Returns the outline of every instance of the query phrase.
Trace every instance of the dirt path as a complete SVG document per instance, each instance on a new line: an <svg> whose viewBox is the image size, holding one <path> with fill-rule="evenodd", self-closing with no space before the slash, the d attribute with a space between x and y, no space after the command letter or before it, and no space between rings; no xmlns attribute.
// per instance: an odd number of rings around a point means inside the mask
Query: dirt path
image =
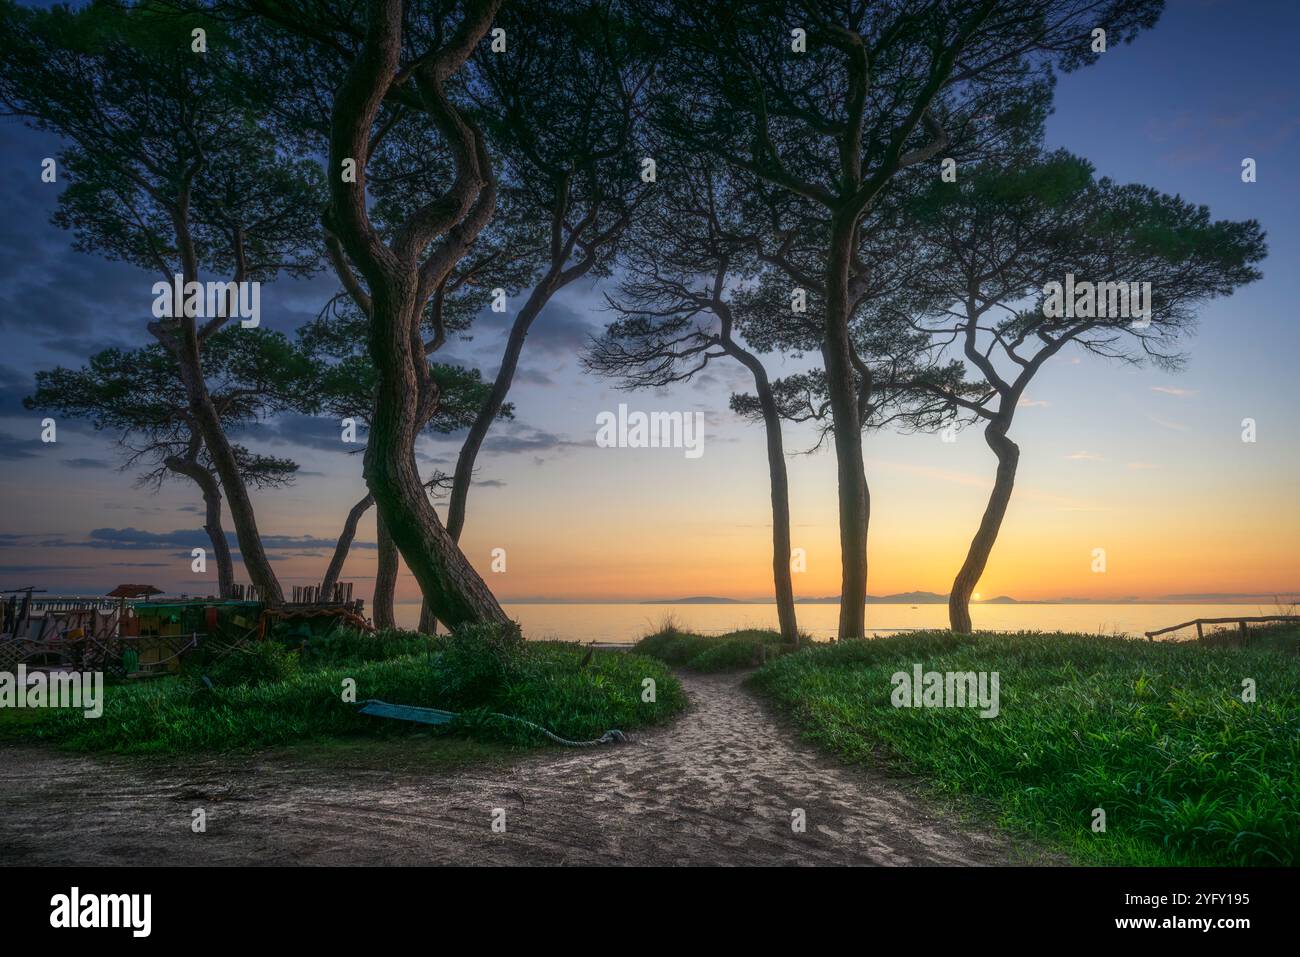
<svg viewBox="0 0 1300 957"><path fill-rule="evenodd" d="M511 764L433 775L381 769L354 771L259 759L201 759L149 765L123 759L104 760L26 747L0 749L0 864L806 864L1002 864L1042 858L1003 835L975 832L933 809L909 784L837 766L798 741L740 682L742 677L681 675L693 709L671 726L640 735L634 743L597 750L552 750ZM195 806L207 811L207 833L195 835L189 826ZM806 813L806 832L794 833L790 814L799 807ZM506 833L491 832L494 808L505 810Z"/></svg>

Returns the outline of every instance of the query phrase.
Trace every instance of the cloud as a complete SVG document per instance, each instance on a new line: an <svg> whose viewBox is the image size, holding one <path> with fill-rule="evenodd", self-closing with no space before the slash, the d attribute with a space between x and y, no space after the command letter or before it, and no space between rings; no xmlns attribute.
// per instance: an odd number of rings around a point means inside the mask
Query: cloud
<svg viewBox="0 0 1300 957"><path fill-rule="evenodd" d="M364 448L367 432L362 422L357 422L357 440L355 444L343 442L340 420L299 414L286 414L269 421L252 423L230 431L232 437L261 441L274 446L288 445L334 452L351 453Z"/></svg>
<svg viewBox="0 0 1300 957"><path fill-rule="evenodd" d="M483 451L506 454L548 452L570 447L583 447L595 443L578 442L550 432L532 427L515 425L508 434L490 434L483 444Z"/></svg>
<svg viewBox="0 0 1300 957"><path fill-rule="evenodd" d="M1151 386L1150 391L1175 397L1182 398L1193 396L1197 394L1195 390L1191 390L1178 387L1162 386Z"/></svg>
<svg viewBox="0 0 1300 957"><path fill-rule="evenodd" d="M1017 404L1020 408L1044 408L1048 407L1050 403L1045 400L1033 400L1026 398L1021 398Z"/></svg>
<svg viewBox="0 0 1300 957"><path fill-rule="evenodd" d="M546 386L551 386L555 384L555 380L546 373L529 368L521 368L516 371L513 382L520 384L524 384Z"/></svg>
<svg viewBox="0 0 1300 957"><path fill-rule="evenodd" d="M0 432L0 459L29 459L38 457L38 449L42 444L38 438L21 439L7 432Z"/></svg>
<svg viewBox="0 0 1300 957"><path fill-rule="evenodd" d="M1175 431L1182 432L1188 431L1188 427L1179 423L1167 420L1155 415L1149 413L1144 416L1150 421L1163 428Z"/></svg>
<svg viewBox="0 0 1300 957"><path fill-rule="evenodd" d="M153 532L132 527L120 528L103 527L91 530L85 540L54 538L33 543L36 547L126 550L178 549L187 550L197 547L209 547L211 543L207 533L201 529L180 529L163 532ZM260 538L266 551L295 552L312 551L335 548L335 539L308 536L264 535ZM377 547L374 542L353 541L353 548L372 549ZM227 531L227 538L233 548L238 547L234 532Z"/></svg>
<svg viewBox="0 0 1300 957"><path fill-rule="evenodd" d="M75 469L108 469L112 467L111 464L100 459L90 458L75 458L62 460L65 465Z"/></svg>
<svg viewBox="0 0 1300 957"><path fill-rule="evenodd" d="M1085 451L1077 451L1066 456L1067 459L1075 461L1105 461L1103 456Z"/></svg>
<svg viewBox="0 0 1300 957"><path fill-rule="evenodd" d="M23 406L22 400L34 391L34 378L32 374L7 365L0 365L0 415L5 416L30 415L30 411Z"/></svg>

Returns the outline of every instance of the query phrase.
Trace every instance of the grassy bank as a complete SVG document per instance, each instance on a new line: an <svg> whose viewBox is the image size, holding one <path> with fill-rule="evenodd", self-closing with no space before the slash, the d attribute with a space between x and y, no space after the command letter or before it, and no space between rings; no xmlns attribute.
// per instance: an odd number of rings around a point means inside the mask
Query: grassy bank
<svg viewBox="0 0 1300 957"><path fill-rule="evenodd" d="M771 662L752 678L753 686L789 712L808 738L848 761L887 765L920 775L942 792L971 798L1001 823L1031 833L1083 863L1136 864L1294 864L1300 861L1300 663L1293 635L1275 635L1251 648L1201 647L1188 643L1156 643L1085 635L1041 634L958 636L939 631L819 646ZM895 673L910 673L917 662L927 671L1000 673L999 715L981 719L976 708L910 708L891 705ZM1257 701L1242 702L1243 679L1255 681ZM1096 807L1106 811L1106 832L1092 830Z"/></svg>
<svg viewBox="0 0 1300 957"><path fill-rule="evenodd" d="M526 719L570 739L591 739L614 727L626 731L667 720L686 705L679 685L662 663L639 656L598 652L584 665L585 648L568 643L511 641L485 632L430 638L411 633L391 632L377 636L337 635L292 648L270 641L217 661L189 660L181 676L107 687L103 716L87 720L80 711L23 712L23 721L5 722L5 737L49 741L80 750L165 754L200 751L250 750L298 743L437 734L469 739L489 746L528 747L545 745L548 739L523 725L493 716L498 713ZM353 681L357 703L369 699L462 712L460 720L439 728L361 715L342 695ZM656 682L656 702L642 702L643 679Z"/></svg>
<svg viewBox="0 0 1300 957"><path fill-rule="evenodd" d="M639 640L634 647L634 652L655 658L672 666L699 672L721 672L755 667L781 654L786 650L782 645L780 633L750 629L714 636L699 635L683 631L669 621L656 632Z"/></svg>

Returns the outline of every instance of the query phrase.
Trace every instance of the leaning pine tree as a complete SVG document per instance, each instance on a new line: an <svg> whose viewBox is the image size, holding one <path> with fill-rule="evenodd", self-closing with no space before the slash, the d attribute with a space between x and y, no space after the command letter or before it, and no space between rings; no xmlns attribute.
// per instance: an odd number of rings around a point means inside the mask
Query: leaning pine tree
<svg viewBox="0 0 1300 957"><path fill-rule="evenodd" d="M1267 252L1258 222L1212 220L1208 209L1142 186L1095 181L1087 161L1062 153L1017 156L1012 163L980 166L964 172L956 184L935 183L912 202L906 243L918 253L909 302L897 300L877 310L876 323L895 322L928 336L940 351L951 351L969 366L941 379L918 377L918 385L983 421L985 440L998 462L994 484L979 525L952 586L949 603L951 629L962 634L971 631L969 601L985 569L1011 500L1021 451L1009 434L1026 389L1048 362L1071 345L1094 356L1136 365L1147 361L1170 370L1185 363L1178 343L1194 326L1198 305L1260 278L1256 265ZM1077 277L1076 301L1064 309L1051 297L1062 291L1068 274Z"/></svg>
<svg viewBox="0 0 1300 957"><path fill-rule="evenodd" d="M493 594L447 532L430 501L415 458L416 441L441 399L428 359L430 342L423 336L428 305L495 214L498 188L487 142L467 112L460 88L466 63L491 26L501 0L469 0L459 5L381 0L366 4L302 2L269 3L252 0L222 5L251 18L247 33L250 45L261 44L259 56L276 67L286 103L279 116L297 124L303 137L320 136L327 158L327 202L323 218L331 261L342 283L366 317L366 345L376 373L376 386L363 472L381 521L419 584L424 599L449 626L509 622ZM409 123L428 134L412 159L419 169L421 154L443 153L453 173L449 185L414 175L404 184L418 200L384 229L375 221L370 189L371 165L387 138L409 136ZM326 116L313 116L313 106L324 103Z"/></svg>

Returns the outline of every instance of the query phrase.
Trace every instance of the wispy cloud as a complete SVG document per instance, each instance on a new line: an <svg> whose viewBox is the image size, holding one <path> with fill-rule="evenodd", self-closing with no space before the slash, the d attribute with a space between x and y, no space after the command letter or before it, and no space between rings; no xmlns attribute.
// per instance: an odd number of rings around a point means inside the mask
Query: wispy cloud
<svg viewBox="0 0 1300 957"><path fill-rule="evenodd" d="M1180 432L1188 432L1188 427L1183 424L1164 419L1161 417L1148 413L1145 417L1154 424L1167 429Z"/></svg>
<svg viewBox="0 0 1300 957"><path fill-rule="evenodd" d="M1193 396L1197 394L1196 390L1184 389L1184 388L1168 386L1151 386L1150 391L1180 398L1184 398Z"/></svg>
<svg viewBox="0 0 1300 957"><path fill-rule="evenodd" d="M1076 451L1066 456L1067 459L1075 461L1104 461L1104 457L1098 454L1085 451Z"/></svg>

